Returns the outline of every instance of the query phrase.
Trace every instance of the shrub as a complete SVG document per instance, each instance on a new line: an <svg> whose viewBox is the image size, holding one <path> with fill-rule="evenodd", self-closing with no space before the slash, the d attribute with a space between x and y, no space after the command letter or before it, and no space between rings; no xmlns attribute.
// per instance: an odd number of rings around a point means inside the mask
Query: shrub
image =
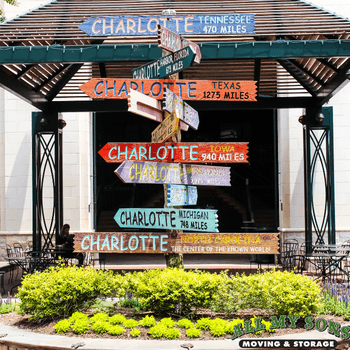
<svg viewBox="0 0 350 350"><path fill-rule="evenodd" d="M123 327L116 325L112 326L110 326L109 330L108 328L108 333L111 335L115 335L117 336L122 334L126 331L125 330Z"/></svg>
<svg viewBox="0 0 350 350"><path fill-rule="evenodd" d="M72 326L77 320L87 320L87 321L89 320L88 315L85 314L81 312L74 312L69 318L68 320Z"/></svg>
<svg viewBox="0 0 350 350"><path fill-rule="evenodd" d="M89 320L81 319L77 319L74 324L71 326L74 333L79 335L82 334L86 333L90 328L90 324Z"/></svg>
<svg viewBox="0 0 350 350"><path fill-rule="evenodd" d="M190 338L199 338L201 336L201 332L200 329L191 328L186 330L186 336Z"/></svg>
<svg viewBox="0 0 350 350"><path fill-rule="evenodd" d="M133 319L128 319L123 322L123 326L126 328L130 329L138 326L139 324L139 322Z"/></svg>
<svg viewBox="0 0 350 350"><path fill-rule="evenodd" d="M133 337L139 337L141 333L140 330L139 330L135 328L130 331L130 335Z"/></svg>
<svg viewBox="0 0 350 350"><path fill-rule="evenodd" d="M107 314L99 312L99 313L94 314L90 319L90 320L92 323L101 322L108 322L109 320L109 316Z"/></svg>
<svg viewBox="0 0 350 350"><path fill-rule="evenodd" d="M211 319L209 318L200 318L197 322L196 327L197 329L204 330L208 330L210 329Z"/></svg>
<svg viewBox="0 0 350 350"><path fill-rule="evenodd" d="M44 318L66 317L77 311L82 311L91 307L99 296L106 296L112 293L120 295L124 293L123 281L118 275L114 276L112 271L96 270L73 266L69 267L58 266L54 268L50 268L41 272L37 272L30 274L24 276L17 295L21 302L19 305L21 314L31 314L33 320Z"/></svg>
<svg viewBox="0 0 350 350"><path fill-rule="evenodd" d="M139 323L141 326L149 328L155 325L156 324L156 320L155 320L154 316L150 315L152 316L146 315Z"/></svg>
<svg viewBox="0 0 350 350"><path fill-rule="evenodd" d="M168 328L165 326L161 324L154 325L156 326L151 327L148 333L151 338L161 338L165 335Z"/></svg>
<svg viewBox="0 0 350 350"><path fill-rule="evenodd" d="M180 319L178 322L178 326L181 328L187 329L195 327L194 326L193 322L189 321L191 320L185 319Z"/></svg>
<svg viewBox="0 0 350 350"><path fill-rule="evenodd" d="M176 313L187 315L191 313L191 308L207 307L212 299L220 282L220 276L201 271L186 271L182 269L169 268L167 269L155 269L131 273L126 274L127 284L127 289L137 297L145 308L158 314L165 313L169 314Z"/></svg>
<svg viewBox="0 0 350 350"><path fill-rule="evenodd" d="M219 323L215 323L211 326L210 331L210 333L212 336L217 337L221 336L225 334L225 329L223 325Z"/></svg>
<svg viewBox="0 0 350 350"><path fill-rule="evenodd" d="M58 321L54 326L55 332L59 334L66 333L69 331L71 325L69 321L66 319L65 319Z"/></svg>
<svg viewBox="0 0 350 350"><path fill-rule="evenodd" d="M121 324L126 321L126 317L120 314L115 314L117 315L111 316L109 320L112 325L117 325Z"/></svg>
<svg viewBox="0 0 350 350"><path fill-rule="evenodd" d="M235 319L230 322L229 321L225 327L225 332L228 334L233 334L235 332L234 327L235 325L240 324L242 325L242 330L244 327L244 320L242 319Z"/></svg>
<svg viewBox="0 0 350 350"><path fill-rule="evenodd" d="M170 318L162 318L159 323L161 325L163 325L169 328L172 328L174 325L174 323L172 319Z"/></svg>
<svg viewBox="0 0 350 350"><path fill-rule="evenodd" d="M101 321L96 321L96 322L92 324L92 329L95 333L102 334L108 332L109 328L110 328L110 324L109 322Z"/></svg>
<svg viewBox="0 0 350 350"><path fill-rule="evenodd" d="M168 328L165 333L165 337L168 339L179 339L181 335L180 331L178 329L172 328Z"/></svg>
<svg viewBox="0 0 350 350"><path fill-rule="evenodd" d="M17 304L9 303L4 303L0 305L0 314L4 314L9 313L16 311L17 308Z"/></svg>

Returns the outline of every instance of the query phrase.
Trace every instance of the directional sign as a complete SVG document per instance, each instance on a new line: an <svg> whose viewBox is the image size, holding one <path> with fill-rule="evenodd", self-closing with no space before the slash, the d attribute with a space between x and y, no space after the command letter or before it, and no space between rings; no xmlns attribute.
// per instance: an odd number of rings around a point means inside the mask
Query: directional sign
<svg viewBox="0 0 350 350"><path fill-rule="evenodd" d="M170 206L177 206L196 205L197 203L198 195L197 188L196 186L176 185L168 185L167 188L167 205Z"/></svg>
<svg viewBox="0 0 350 350"><path fill-rule="evenodd" d="M169 232L76 232L74 239L74 252L81 252L123 253L180 253L203 254L279 254L279 244L278 233L217 233L183 232L174 237Z"/></svg>
<svg viewBox="0 0 350 350"><path fill-rule="evenodd" d="M157 25L160 24L180 34L197 35L212 35L216 36L229 35L239 35L254 34L254 14L238 14L200 14L176 15L168 15L114 16L92 17L79 25L79 28L90 36L148 36L157 34Z"/></svg>
<svg viewBox="0 0 350 350"><path fill-rule="evenodd" d="M167 88L165 88L164 91L163 109L168 112L172 113L176 110L178 110L179 119L183 121L187 124L192 128L196 130L198 129L199 121L199 116L197 111L185 102L173 92Z"/></svg>
<svg viewBox="0 0 350 350"><path fill-rule="evenodd" d="M163 142L175 135L178 130L179 120L179 118L177 118L175 113L173 113L163 121L152 133L152 142Z"/></svg>
<svg viewBox="0 0 350 350"><path fill-rule="evenodd" d="M192 65L195 56L195 52L190 46L186 46L186 47L175 52L171 54L172 58L171 62L167 61L160 65L159 70L159 77L162 78L182 71L188 68ZM163 57L168 57L167 55Z"/></svg>
<svg viewBox="0 0 350 350"><path fill-rule="evenodd" d="M118 225L123 228L136 228L159 229L181 230L185 230L207 232L218 232L218 221L217 210L189 209L173 209L159 208L161 209L129 208L127 209L123 208L118 210L114 218Z"/></svg>
<svg viewBox="0 0 350 350"><path fill-rule="evenodd" d="M173 52L177 51L187 46L191 46L191 47L196 54L194 60L195 63L200 63L201 59L201 53L200 49L198 45L188 40L183 38L178 34L161 25L158 25L158 46L168 51Z"/></svg>
<svg viewBox="0 0 350 350"><path fill-rule="evenodd" d="M107 163L120 163L126 160L137 161L169 162L182 163L248 163L248 143L229 142L209 143L194 142L192 143L141 143L112 143L107 144L98 152Z"/></svg>
<svg viewBox="0 0 350 350"><path fill-rule="evenodd" d="M164 113L162 109L162 103L158 100L143 94L135 90L131 89L128 96L128 111L147 118L155 121L162 122ZM181 130L187 131L189 126L180 120L180 126Z"/></svg>
<svg viewBox="0 0 350 350"><path fill-rule="evenodd" d="M174 74L188 68L192 65L194 59L195 53L190 46L186 47L168 55L162 57L158 59L139 67L132 70L132 75L134 79L151 79L162 78L168 75Z"/></svg>
<svg viewBox="0 0 350 350"><path fill-rule="evenodd" d="M163 163L134 161L124 161L115 171L122 181L126 183L155 184L178 184L191 185L214 186L230 186L230 167L209 166L190 164Z"/></svg>
<svg viewBox="0 0 350 350"><path fill-rule="evenodd" d="M80 89L93 99L127 99L130 89L136 90L159 100L163 99L163 95L164 87L167 87L182 99L190 101L200 100L231 101L239 101L243 102L256 101L256 81L237 81L215 80L173 80L153 79L99 78L94 78L80 86Z"/></svg>

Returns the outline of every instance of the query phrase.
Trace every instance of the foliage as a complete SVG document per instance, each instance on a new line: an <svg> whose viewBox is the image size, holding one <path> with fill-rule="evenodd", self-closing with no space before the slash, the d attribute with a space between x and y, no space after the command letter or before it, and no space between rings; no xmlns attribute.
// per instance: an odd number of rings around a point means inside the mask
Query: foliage
<svg viewBox="0 0 350 350"><path fill-rule="evenodd" d="M158 324L150 328L149 332L148 333L151 338L156 338L154 339L162 338L164 335L165 337L166 332L168 329L166 326L158 323Z"/></svg>
<svg viewBox="0 0 350 350"><path fill-rule="evenodd" d="M180 331L178 329L172 328L168 328L165 333L165 337L168 339L179 339L181 335Z"/></svg>
<svg viewBox="0 0 350 350"><path fill-rule="evenodd" d="M109 316L107 314L100 312L95 314L90 318L90 320L92 323L101 322L105 322L109 321Z"/></svg>
<svg viewBox="0 0 350 350"><path fill-rule="evenodd" d="M343 316L347 319L349 319L350 315L350 304L346 305L346 303L338 300L335 296L332 297L326 294L323 305L319 313L321 314L328 315Z"/></svg>
<svg viewBox="0 0 350 350"><path fill-rule="evenodd" d="M141 333L140 330L139 330L135 328L130 331L130 335L133 337L139 337Z"/></svg>
<svg viewBox="0 0 350 350"><path fill-rule="evenodd" d="M318 312L322 304L319 285L306 276L299 275L292 272L284 271L284 272L272 270L272 271L247 276L243 275L241 276L237 275L231 278L221 274L222 280L222 284L219 288L211 304L212 309L220 309L229 312L249 308L258 308L270 310L276 315L295 315L304 317Z"/></svg>
<svg viewBox="0 0 350 350"><path fill-rule="evenodd" d="M201 336L201 332L200 329L192 328L186 330L186 336L190 338L198 338Z"/></svg>
<svg viewBox="0 0 350 350"><path fill-rule="evenodd" d="M187 329L195 327L194 326L193 322L192 322L188 319L180 319L178 322L178 326L181 328Z"/></svg>
<svg viewBox="0 0 350 350"><path fill-rule="evenodd" d="M202 330L208 330L210 329L211 319L209 318L203 318L205 317L201 318L197 321L196 328Z"/></svg>
<svg viewBox="0 0 350 350"><path fill-rule="evenodd" d="M142 310L142 305L138 300L132 299L126 298L128 299L123 299L118 302L119 306L127 308L132 308L136 310Z"/></svg>
<svg viewBox="0 0 350 350"><path fill-rule="evenodd" d="M77 311L78 312L75 312L70 316L68 320L71 325L72 325L78 320L87 320L89 319L87 314L82 313Z"/></svg>
<svg viewBox="0 0 350 350"><path fill-rule="evenodd" d="M96 321L96 322L92 324L92 329L95 333L102 334L108 332L108 331L110 327L110 323L105 321Z"/></svg>
<svg viewBox="0 0 350 350"><path fill-rule="evenodd" d="M169 328L172 328L174 326L174 322L170 317L168 318L162 318L159 323L160 324L165 326Z"/></svg>
<svg viewBox="0 0 350 350"><path fill-rule="evenodd" d="M83 319L83 318L75 321L75 323L71 326L74 333L79 335L82 334L86 333L90 328L90 323L88 319Z"/></svg>
<svg viewBox="0 0 350 350"><path fill-rule="evenodd" d="M4 21L5 21L5 19L3 9L1 5L0 6L0 23ZM17 0L5 0L5 2L9 4L14 6L18 6L18 4Z"/></svg>
<svg viewBox="0 0 350 350"><path fill-rule="evenodd" d="M217 337L221 336L225 334L225 329L223 325L219 323L213 323L210 328L210 334L215 337Z"/></svg>
<svg viewBox="0 0 350 350"><path fill-rule="evenodd" d="M59 334L66 333L70 330L70 326L71 326L70 322L66 319L65 319L58 321L54 326L55 332Z"/></svg>
<svg viewBox="0 0 350 350"><path fill-rule="evenodd" d="M146 315L139 323L141 326L149 328L155 325L156 323L156 321L153 315L149 316L150 315Z"/></svg>
<svg viewBox="0 0 350 350"><path fill-rule="evenodd" d="M139 322L133 319L128 319L123 322L123 326L126 328L130 329L138 326L139 324Z"/></svg>
<svg viewBox="0 0 350 350"><path fill-rule="evenodd" d="M167 314L178 313L184 315L189 315L192 308L207 307L212 299L220 283L220 276L201 271L186 271L182 269L169 268L167 269L155 269L131 273L126 274L127 284L127 290L140 300L145 309L153 311L157 314Z"/></svg>
<svg viewBox="0 0 350 350"><path fill-rule="evenodd" d="M227 323L225 327L225 332L228 334L233 334L235 330L234 331L234 326L240 324L241 324L243 330L244 326L244 320L242 319L233 319L233 320Z"/></svg>
<svg viewBox="0 0 350 350"><path fill-rule="evenodd" d="M108 334L117 336L123 334L125 331L126 330L122 327L118 325L113 325L115 326L110 326L109 331L108 329Z"/></svg>
<svg viewBox="0 0 350 350"><path fill-rule="evenodd" d="M126 317L120 314L117 314L115 315L109 318L111 319L109 320L112 325L117 325L121 324L126 321Z"/></svg>
<svg viewBox="0 0 350 350"><path fill-rule="evenodd" d="M123 282L119 275L114 276L112 271L89 269L74 266L68 267L59 266L54 268L52 267L42 272L36 272L32 274L25 275L22 281L22 285L19 289L17 296L21 301L20 306L20 312L23 314L31 314L34 321L43 318L52 318L70 315L77 310L82 311L89 308L95 303L97 298L101 296L113 295L120 295L124 293Z"/></svg>
<svg viewBox="0 0 350 350"><path fill-rule="evenodd" d="M4 303L0 305L0 314L4 314L16 311L18 308L17 304L11 303Z"/></svg>

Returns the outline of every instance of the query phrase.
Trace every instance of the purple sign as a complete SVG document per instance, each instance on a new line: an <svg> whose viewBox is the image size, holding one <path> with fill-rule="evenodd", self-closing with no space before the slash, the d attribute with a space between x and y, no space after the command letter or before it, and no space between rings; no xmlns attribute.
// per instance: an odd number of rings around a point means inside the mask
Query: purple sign
<svg viewBox="0 0 350 350"><path fill-rule="evenodd" d="M163 110L168 111L166 112L173 113L176 109L178 112L178 117L192 128L196 130L198 129L199 121L199 117L198 112L185 102L179 97L165 86L163 96Z"/></svg>
<svg viewBox="0 0 350 350"><path fill-rule="evenodd" d="M213 186L230 186L230 167L214 166L210 166L194 164L161 163L154 162L129 161L125 161L114 171L124 183L160 184L177 184L190 185Z"/></svg>

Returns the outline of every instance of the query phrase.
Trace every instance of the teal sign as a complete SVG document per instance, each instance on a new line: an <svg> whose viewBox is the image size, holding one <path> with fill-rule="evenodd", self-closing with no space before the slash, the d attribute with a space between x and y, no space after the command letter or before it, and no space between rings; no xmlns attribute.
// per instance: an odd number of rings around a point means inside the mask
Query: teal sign
<svg viewBox="0 0 350 350"><path fill-rule="evenodd" d="M146 208L120 208L114 217L114 219L121 228L131 228L154 229L182 230L208 232L218 232L218 221L217 210L188 209Z"/></svg>

